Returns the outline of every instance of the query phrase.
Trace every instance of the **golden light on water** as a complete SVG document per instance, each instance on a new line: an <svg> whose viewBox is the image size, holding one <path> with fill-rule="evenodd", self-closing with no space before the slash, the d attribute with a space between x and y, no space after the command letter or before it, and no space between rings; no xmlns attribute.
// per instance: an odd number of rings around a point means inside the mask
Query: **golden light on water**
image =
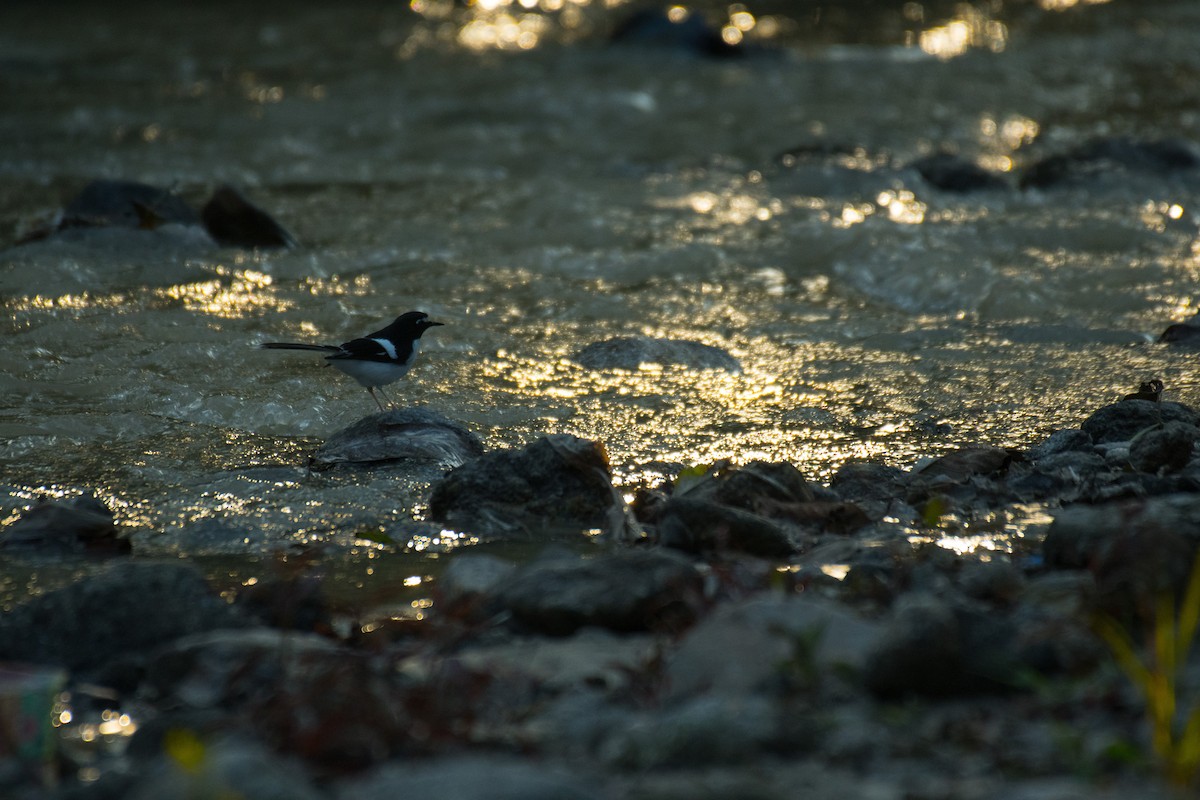
<svg viewBox="0 0 1200 800"><path fill-rule="evenodd" d="M957 10L957 16L941 25L921 31L917 38L917 45L925 52L940 59L948 59L960 56L972 49L985 49L995 52L1002 52L1007 44L1008 32L1006 24L992 18L983 10L970 5L960 4Z"/></svg>
<svg viewBox="0 0 1200 800"><path fill-rule="evenodd" d="M1111 2L1111 0L1038 0L1038 4L1042 9L1050 11L1065 11L1079 6L1094 5L1102 5Z"/></svg>

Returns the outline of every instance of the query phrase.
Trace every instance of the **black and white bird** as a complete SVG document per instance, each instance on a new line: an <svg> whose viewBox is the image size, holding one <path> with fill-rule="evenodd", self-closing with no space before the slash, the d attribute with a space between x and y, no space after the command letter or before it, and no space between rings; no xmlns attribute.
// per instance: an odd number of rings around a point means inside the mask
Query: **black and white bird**
<svg viewBox="0 0 1200 800"><path fill-rule="evenodd" d="M382 412L384 409L374 391L398 380L408 372L416 357L422 335L428 328L444 324L431 321L425 312L411 311L400 316L385 328L361 338L357 338L340 345L327 345L267 342L259 346L264 349L286 349L325 352L328 364L349 375L366 388ZM390 405L394 406L392 400L384 394Z"/></svg>

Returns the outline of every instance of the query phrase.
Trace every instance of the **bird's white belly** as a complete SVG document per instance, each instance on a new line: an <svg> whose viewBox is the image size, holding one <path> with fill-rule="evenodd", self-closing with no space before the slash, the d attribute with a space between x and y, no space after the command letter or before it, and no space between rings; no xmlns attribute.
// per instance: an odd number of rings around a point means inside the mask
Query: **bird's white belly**
<svg viewBox="0 0 1200 800"><path fill-rule="evenodd" d="M347 359L330 359L328 363L353 378L361 385L368 388L383 386L398 380L406 374L409 369L409 364L366 361Z"/></svg>

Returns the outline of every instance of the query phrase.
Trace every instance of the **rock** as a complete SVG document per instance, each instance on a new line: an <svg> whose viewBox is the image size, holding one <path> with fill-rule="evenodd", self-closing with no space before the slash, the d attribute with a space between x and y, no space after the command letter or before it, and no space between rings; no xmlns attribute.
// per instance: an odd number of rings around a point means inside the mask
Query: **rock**
<svg viewBox="0 0 1200 800"><path fill-rule="evenodd" d="M422 707L414 698L432 689L423 683L406 688L368 653L356 652L317 635L264 629L214 631L180 639L158 651L147 672L147 687L152 689L162 705L173 708L226 708L246 722L263 740L314 765L340 770L370 766L417 744L420 731L408 709Z"/></svg>
<svg viewBox="0 0 1200 800"><path fill-rule="evenodd" d="M720 504L759 513L765 508L773 508L780 504L808 503L815 500L815 494L799 470L789 463L753 461L742 467L727 469L714 469L687 483L682 477L675 497L707 500Z"/></svg>
<svg viewBox="0 0 1200 800"><path fill-rule="evenodd" d="M886 627L870 657L865 672L866 684L872 692L885 699L914 695L937 697L999 691L1010 687L1019 667L1013 645L1014 627L1007 618L962 607L925 593L911 592L900 597L886 623Z"/></svg>
<svg viewBox="0 0 1200 800"><path fill-rule="evenodd" d="M1028 450L1027 456L1030 461L1036 462L1049 457L1071 452L1088 452L1092 450L1093 443L1090 435L1078 428L1058 430L1041 442Z"/></svg>
<svg viewBox="0 0 1200 800"><path fill-rule="evenodd" d="M636 371L645 363L680 366L691 369L717 369L736 373L741 372L741 365L733 356L720 348L694 341L640 337L617 337L588 345L574 355L574 360L587 369L597 371L615 369Z"/></svg>
<svg viewBox="0 0 1200 800"><path fill-rule="evenodd" d="M624 524L624 504L612 485L607 457L601 444L566 435L553 435L539 440L521 450L508 450L489 453L455 469L432 488L429 513L430 519L464 528L474 533L499 536L536 531L600 529L609 530Z"/></svg>
<svg viewBox="0 0 1200 800"><path fill-rule="evenodd" d="M750 695L721 695L699 697L655 713L644 713L616 732L601 746L600 756L604 761L625 769L648 770L652 769L710 766L714 764L743 764L765 751L781 749L796 726L789 726L786 712L766 698ZM819 730L811 722L802 728L811 743L819 734ZM787 742L791 749L795 749L796 741Z"/></svg>
<svg viewBox="0 0 1200 800"><path fill-rule="evenodd" d="M1200 324L1186 322L1169 325L1161 334L1158 341L1167 344L1186 347L1200 347Z"/></svg>
<svg viewBox="0 0 1200 800"><path fill-rule="evenodd" d="M131 549L130 541L119 534L112 512L94 496L82 496L75 499L39 502L17 520L0 531L0 550L64 555L70 553L107 554L128 554Z"/></svg>
<svg viewBox="0 0 1200 800"><path fill-rule="evenodd" d="M58 664L77 670L97 668L116 656L157 646L189 634L221 628L243 627L249 624L243 616L213 593L198 570L182 562L122 562L69 586L38 596L0 616L0 658Z"/></svg>
<svg viewBox="0 0 1200 800"><path fill-rule="evenodd" d="M657 637L646 634L615 633L595 627L583 627L569 637L553 638L539 636L514 638L493 644L467 644L455 653L454 660L473 672L488 675L502 683L533 684L539 693L555 693L583 689L601 689L620 697L656 663L661 653L661 643Z"/></svg>
<svg viewBox="0 0 1200 800"><path fill-rule="evenodd" d="M226 736L213 741L205 741L180 728L173 734L185 743L176 746L196 748L197 763L181 766L178 755L161 757L148 774L121 795L132 800L158 800L170 797L241 797L259 800L322 800L327 796L316 788L303 763L296 759L277 755L259 742L245 736Z"/></svg>
<svg viewBox="0 0 1200 800"><path fill-rule="evenodd" d="M223 184L217 188L199 214L174 192L143 183L120 180L97 180L87 185L64 209L53 223L22 238L21 243L44 239L54 234L82 228L118 228L152 231L168 226L196 230L205 243L248 248L296 247L295 238L269 215L249 202L234 188Z"/></svg>
<svg viewBox="0 0 1200 800"><path fill-rule="evenodd" d="M610 797L603 789L604 779L576 766L559 766L529 759L497 755L463 755L449 757L391 762L361 777L342 783L334 795L339 800L449 800L600 800Z"/></svg>
<svg viewBox="0 0 1200 800"><path fill-rule="evenodd" d="M965 193L965 192L1008 189L1009 185L1003 178L982 168L972 161L947 153L934 153L910 163L909 167L917 171L925 181L935 188L945 191Z"/></svg>
<svg viewBox="0 0 1200 800"><path fill-rule="evenodd" d="M1043 542L1043 558L1048 567L1060 569L1088 569L1094 574L1099 601L1106 610L1126 618L1131 610L1153 603L1162 592L1179 593L1186 581L1193 563L1200 553L1200 494L1174 494L1098 505L1075 505L1059 510Z"/></svg>
<svg viewBox="0 0 1200 800"><path fill-rule="evenodd" d="M326 633L332 631L332 616L321 577L309 574L280 574L272 575L268 573L256 582L239 589L236 600L237 606L250 616L269 626L282 629Z"/></svg>
<svg viewBox="0 0 1200 800"><path fill-rule="evenodd" d="M1139 432L1152 426L1178 421L1195 427L1200 422L1200 418L1195 411L1182 404L1173 402L1153 402L1146 400L1135 399L1122 401L1101 407L1082 423L1081 428L1097 443L1125 442L1130 440Z"/></svg>
<svg viewBox="0 0 1200 800"><path fill-rule="evenodd" d="M821 682L848 679L857 682L882 631L880 624L866 620L847 607L831 602L803 596L759 595L743 601L723 604L688 632L668 661L665 675L668 697L674 699L715 694L741 695L763 693L778 694L797 689L811 689Z"/></svg>
<svg viewBox="0 0 1200 800"><path fill-rule="evenodd" d="M610 41L615 44L640 46L710 57L725 58L743 55L745 47L733 45L725 41L720 30L710 26L700 12L691 12L679 18L671 18L665 11L654 9L641 9L629 15L619 23L610 36Z"/></svg>
<svg viewBox="0 0 1200 800"><path fill-rule="evenodd" d="M1183 469L1191 459L1195 444L1200 435L1200 429L1193 425L1173 420L1161 426L1150 427L1140 432L1131 441L1129 454L1130 462L1135 469L1142 472L1156 472L1160 471L1173 472Z"/></svg>
<svg viewBox="0 0 1200 800"><path fill-rule="evenodd" d="M489 601L502 587L518 567L513 562L491 555L466 552L449 555L450 563L437 578L434 584L435 606L442 613L469 619L483 618L491 615Z"/></svg>
<svg viewBox="0 0 1200 800"><path fill-rule="evenodd" d="M223 246L250 248L292 248L298 245L295 238L268 214L252 204L235 189L227 184L218 187L201 211L201 219L207 231L217 243Z"/></svg>
<svg viewBox="0 0 1200 800"><path fill-rule="evenodd" d="M904 495L903 484L905 473L900 469L886 465L866 462L846 462L839 468L830 481L830 488L840 497L849 501L886 503Z"/></svg>
<svg viewBox="0 0 1200 800"><path fill-rule="evenodd" d="M200 221L194 210L182 199L170 191L138 182L118 180L98 180L90 183L64 208L59 229L82 227L119 227L152 229L168 223L177 223L185 225L198 225Z"/></svg>
<svg viewBox="0 0 1200 800"><path fill-rule="evenodd" d="M963 563L957 578L958 586L966 596L1004 606L1014 605L1021 597L1025 583L1022 572L1010 561L995 557L987 561L974 560Z"/></svg>
<svg viewBox="0 0 1200 800"><path fill-rule="evenodd" d="M546 563L535 562L518 570L496 597L497 602L509 610L516 622L533 630L553 635L567 635L588 624L617 631L676 630L690 624L697 616L703 603L703 579L692 561L668 550L635 550L620 551L587 559L554 560Z"/></svg>
<svg viewBox="0 0 1200 800"><path fill-rule="evenodd" d="M341 464L367 464L409 459L433 461L445 467L458 467L483 453L483 445L477 436L462 425L432 411L422 408L404 408L371 415L332 435L310 458L310 467L319 471Z"/></svg>
<svg viewBox="0 0 1200 800"><path fill-rule="evenodd" d="M687 495L669 499L662 511L657 524L657 540L663 546L694 553L734 550L760 556L782 558L795 553L798 547L785 528L778 523L754 513L702 499L693 499Z"/></svg>
<svg viewBox="0 0 1200 800"><path fill-rule="evenodd" d="M1116 172L1136 172L1164 176L1200 168L1200 157L1192 143L1179 140L1139 140L1122 137L1110 137L1093 139L1065 153L1052 155L1034 163L1023 170L1020 180L1021 188L1052 188L1062 185L1071 185Z"/></svg>
<svg viewBox="0 0 1200 800"><path fill-rule="evenodd" d="M1006 470L1013 460L1015 454L1010 449L986 446L968 446L956 450L917 468L915 472L923 478L932 479L944 479L954 483L962 483L977 475L985 476Z"/></svg>

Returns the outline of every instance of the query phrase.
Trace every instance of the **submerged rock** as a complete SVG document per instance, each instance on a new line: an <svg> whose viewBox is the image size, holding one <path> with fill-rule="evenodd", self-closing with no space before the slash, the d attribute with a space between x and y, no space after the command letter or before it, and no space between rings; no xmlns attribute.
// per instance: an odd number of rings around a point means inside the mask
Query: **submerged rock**
<svg viewBox="0 0 1200 800"><path fill-rule="evenodd" d="M472 532L499 536L557 529L600 529L612 532L625 525L623 501L613 487L606 453L600 444L568 435L551 435L521 449L488 453L455 469L433 487L428 515L433 520L460 526Z"/></svg>
<svg viewBox="0 0 1200 800"><path fill-rule="evenodd" d="M664 11L653 9L642 9L631 14L619 23L610 36L611 43L626 45L635 45L711 57L731 57L743 55L746 49L725 41L719 29L709 25L700 13L693 12L674 18Z"/></svg>
<svg viewBox="0 0 1200 800"><path fill-rule="evenodd" d="M567 635L585 626L596 626L618 631L677 630L690 624L699 615L703 594L703 578L691 559L667 550L647 550L635 549L584 559L558 559L531 564L518 570L496 597L498 603L510 611L515 621L533 630L554 635Z"/></svg>
<svg viewBox="0 0 1200 800"><path fill-rule="evenodd" d="M143 183L121 180L97 180L88 184L52 221L22 237L19 243L35 241L66 231L77 229L120 228L152 232L170 225L172 230L195 230L206 242L235 247L295 247L295 238L268 214L252 204L234 188L226 185L218 187L199 214L173 191Z"/></svg>
<svg viewBox="0 0 1200 800"><path fill-rule="evenodd" d="M910 163L909 167L917 171L925 181L935 188L945 191L965 193L975 191L1000 190L1008 189L1009 185L1002 177L983 168L971 161L949 153L934 153Z"/></svg>
<svg viewBox="0 0 1200 800"><path fill-rule="evenodd" d="M435 461L446 467L458 467L483 453L483 445L477 436L462 425L435 412L420 408L405 408L371 415L332 435L310 458L310 467L317 470L326 469L341 464L365 464L410 459Z"/></svg>
<svg viewBox="0 0 1200 800"><path fill-rule="evenodd" d="M130 541L119 534L111 511L92 495L67 500L40 502L0 532L0 550L42 553L124 554L131 551Z"/></svg>
<svg viewBox="0 0 1200 800"><path fill-rule="evenodd" d="M1181 171L1200 169L1200 155L1190 142L1172 139L1140 140L1123 137L1108 137L1091 140L1065 153L1052 155L1035 162L1023 171L1020 181L1021 188L1048 188L1076 183L1118 171L1143 173L1166 176Z"/></svg>
<svg viewBox="0 0 1200 800"><path fill-rule="evenodd" d="M195 211L179 196L168 190L138 182L118 180L98 180L90 183L63 209L59 229L82 227L120 227L152 229L164 224L175 223L186 225L198 225L200 220Z"/></svg>
<svg viewBox="0 0 1200 800"><path fill-rule="evenodd" d="M717 369L741 373L741 365L733 356L720 348L695 341L645 337L634 337L617 337L587 345L574 356L575 361L587 369L598 370L621 369L631 371L637 371L642 364L676 365L692 369Z"/></svg>
<svg viewBox="0 0 1200 800"><path fill-rule="evenodd" d="M212 591L197 568L181 562L120 562L106 570L65 587L34 598L0 616L0 658L58 664L74 669L97 668L109 659L157 646L188 634L220 628L247 626L247 620Z"/></svg>

